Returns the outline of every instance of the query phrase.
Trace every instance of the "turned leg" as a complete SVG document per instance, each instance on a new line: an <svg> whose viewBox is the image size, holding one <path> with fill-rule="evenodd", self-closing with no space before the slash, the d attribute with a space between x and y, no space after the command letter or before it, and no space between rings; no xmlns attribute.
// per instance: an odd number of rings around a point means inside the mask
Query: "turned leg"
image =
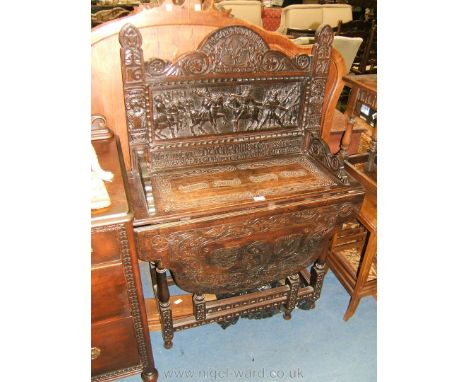
<svg viewBox="0 0 468 382"><path fill-rule="evenodd" d="M155 368L151 368L153 369L143 371L143 373L141 373L141 377L144 382L156 382L158 378L158 373L156 369Z"/></svg>
<svg viewBox="0 0 468 382"><path fill-rule="evenodd" d="M193 294L192 301L193 299L193 309L196 321L197 320L204 320L206 317L206 305L205 298L203 294Z"/></svg>
<svg viewBox="0 0 468 382"><path fill-rule="evenodd" d="M321 262L319 258L311 268L311 283L310 281L311 287L312 285L314 289L313 300L314 302L318 300L320 298L322 286L326 271L326 266L325 261Z"/></svg>
<svg viewBox="0 0 468 382"><path fill-rule="evenodd" d="M367 281L368 275L370 271L374 257L375 257L377 248L377 232L370 232L369 238L365 247L365 250L363 254L361 265L356 276L356 281L347 310L344 315L343 319L346 321L353 316L359 304L361 297L361 292Z"/></svg>
<svg viewBox="0 0 468 382"><path fill-rule="evenodd" d="M297 301L297 297L299 288L299 274L294 274L296 275L289 276L285 279L290 287L289 295L285 304L285 310L283 314L283 319L287 320L291 319L291 313L294 309L296 305Z"/></svg>
<svg viewBox="0 0 468 382"><path fill-rule="evenodd" d="M156 291L158 302L160 314L161 330L165 348L169 350L172 346L172 341L174 329L173 328L172 312L170 302L170 296L167 282L166 273L166 269L157 267L155 268L156 284L157 288Z"/></svg>
<svg viewBox="0 0 468 382"><path fill-rule="evenodd" d="M355 123L355 111L357 99L358 92L358 88L352 86L350 96L348 100L347 107L345 113L346 121L345 132L341 140L339 154L343 159L347 159L349 155L348 150L349 146L351 142L353 128Z"/></svg>
<svg viewBox="0 0 468 382"><path fill-rule="evenodd" d="M375 158L377 154L377 126L375 126L372 133L371 141L370 146L368 151L369 155L368 160L365 166L365 170L368 172L372 171L375 165Z"/></svg>
<svg viewBox="0 0 468 382"><path fill-rule="evenodd" d="M345 132L341 140L340 147L339 155L344 159L347 159L349 155L348 150L349 146L351 142L353 128L355 123L355 116L350 116L352 117L348 117Z"/></svg>

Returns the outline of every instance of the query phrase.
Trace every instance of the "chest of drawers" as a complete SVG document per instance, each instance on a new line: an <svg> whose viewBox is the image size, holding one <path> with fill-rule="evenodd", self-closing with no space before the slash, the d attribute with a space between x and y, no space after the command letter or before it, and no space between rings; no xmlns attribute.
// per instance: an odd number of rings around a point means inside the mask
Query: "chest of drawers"
<svg viewBox="0 0 468 382"><path fill-rule="evenodd" d="M102 168L114 174L114 180L106 185L112 204L108 207L92 211L91 222L91 298L92 302L91 313L91 368L93 381L106 381L141 372L143 380L155 382L157 378L157 372L154 367L139 273L138 261L135 252L132 223L133 213L127 200L126 181L120 145L117 137L108 132L92 142Z"/></svg>

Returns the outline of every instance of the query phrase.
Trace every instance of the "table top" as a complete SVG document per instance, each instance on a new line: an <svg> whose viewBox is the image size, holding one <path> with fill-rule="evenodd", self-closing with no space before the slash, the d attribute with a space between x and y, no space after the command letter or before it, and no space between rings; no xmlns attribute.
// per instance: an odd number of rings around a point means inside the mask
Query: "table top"
<svg viewBox="0 0 468 382"><path fill-rule="evenodd" d="M127 198L127 186L125 176L125 169L122 155L119 149L120 145L116 136L111 137L113 138L105 139L93 140L92 144L96 152L100 165L103 170L112 172L114 175L112 182L104 182L111 201L111 206L95 210L91 210L91 225L92 227L129 221L133 218L133 214L131 210L129 201Z"/></svg>
<svg viewBox="0 0 468 382"><path fill-rule="evenodd" d="M354 85L356 85L360 87L370 91L374 93L377 93L377 74L356 75L350 74L343 77L344 81Z"/></svg>
<svg viewBox="0 0 468 382"><path fill-rule="evenodd" d="M201 209L229 209L248 208L256 205L260 202L268 202L304 194L316 193L338 186L338 182L311 160L304 156L295 156L280 158L252 161L240 163L212 165L189 169L172 170L160 173L152 177L152 187L155 194L156 206L159 215L170 215L176 213L187 213L192 214Z"/></svg>

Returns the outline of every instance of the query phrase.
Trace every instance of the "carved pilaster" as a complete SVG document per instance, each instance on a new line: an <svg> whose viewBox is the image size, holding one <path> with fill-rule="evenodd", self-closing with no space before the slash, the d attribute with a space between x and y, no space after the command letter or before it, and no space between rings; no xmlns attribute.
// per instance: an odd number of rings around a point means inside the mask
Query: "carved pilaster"
<svg viewBox="0 0 468 382"><path fill-rule="evenodd" d="M124 90L125 108L126 111L129 143L132 148L145 146L149 143L151 138L149 134L152 130L152 120L148 89L145 82L144 73L144 60L142 46L142 38L140 33L137 28L130 24L126 24L121 30L119 34L122 76Z"/></svg>
<svg viewBox="0 0 468 382"><path fill-rule="evenodd" d="M308 136L319 136L321 128L321 118L326 85L330 64L332 49L333 37L334 37L332 28L328 25L321 25L315 35L315 43L312 50L313 58L313 62L311 66L312 80L306 94L305 111L303 117L303 124ZM306 145L310 138L306 137Z"/></svg>
<svg viewBox="0 0 468 382"><path fill-rule="evenodd" d="M134 322L135 333L138 343L138 348L142 363L145 370L153 370L151 362L151 355L148 353L144 335L144 330L145 330L142 319L142 313L140 310L140 306L138 298L138 293L136 285L137 281L135 279L131 256L130 253L128 238L126 229L124 225L122 225L119 231L121 250L121 255L126 281L127 281L128 295L131 306L131 310Z"/></svg>
<svg viewBox="0 0 468 382"><path fill-rule="evenodd" d="M289 320L291 317L291 313L294 309L296 305L297 301L298 291L300 286L299 283L299 274L294 274L296 275L289 276L285 279L290 287L290 289L288 297L285 306L285 311L283 315L283 319Z"/></svg>

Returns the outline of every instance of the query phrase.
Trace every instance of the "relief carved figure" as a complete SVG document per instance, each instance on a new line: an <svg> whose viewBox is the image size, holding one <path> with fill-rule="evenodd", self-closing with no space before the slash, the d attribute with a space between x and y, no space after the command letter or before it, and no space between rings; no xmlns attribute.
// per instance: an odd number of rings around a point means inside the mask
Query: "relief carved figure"
<svg viewBox="0 0 468 382"><path fill-rule="evenodd" d="M129 90L126 100L127 119L128 123L130 129L144 129L147 127L146 122L146 112L145 103L146 101L144 93L142 91L134 90Z"/></svg>
<svg viewBox="0 0 468 382"><path fill-rule="evenodd" d="M227 82L225 86L199 86L193 81L192 86L164 89L159 86L153 88L153 115L155 139L160 140L244 131L250 131L280 128L297 128L301 89L303 85L299 82L292 82L286 85L266 85L258 88L251 85L239 85Z"/></svg>

